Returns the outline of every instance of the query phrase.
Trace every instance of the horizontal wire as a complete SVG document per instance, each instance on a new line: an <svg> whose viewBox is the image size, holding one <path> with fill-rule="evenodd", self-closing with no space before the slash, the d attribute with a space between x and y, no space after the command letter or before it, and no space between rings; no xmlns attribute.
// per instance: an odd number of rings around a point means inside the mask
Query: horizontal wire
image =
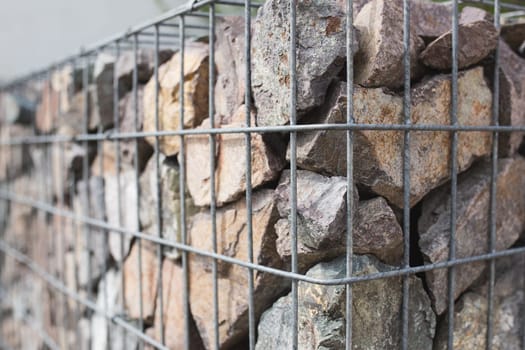
<svg viewBox="0 0 525 350"><path fill-rule="evenodd" d="M420 266L401 268L385 272L375 273L363 276L356 276L334 279L324 279L308 277L308 276L244 261L220 254L207 251L177 242L154 236L150 234L139 231L133 231L120 227L111 225L103 221L75 214L71 211L60 209L51 205L22 196L5 191L0 191L0 198L13 201L18 204L24 205L56 215L72 219L78 222L106 230L111 231L130 236L202 256L219 260L253 270L264 272L289 279L320 285L337 285L350 284L386 278L391 278L446 268L453 266L462 265L516 255L525 254L525 247L521 247L463 258L458 258L452 261L446 261ZM96 231L99 235L106 233Z"/></svg>
<svg viewBox="0 0 525 350"><path fill-rule="evenodd" d="M302 124L300 125L270 126L242 127L211 128L142 132L130 132L126 133L112 132L108 132L101 134L80 134L76 136L50 135L27 136L21 137L13 137L10 139L0 141L0 145L13 145L91 141L131 139L157 136L159 137L189 135L241 134L250 133L268 133L322 131L330 130L337 131L357 130L366 131L392 131L451 132L457 131L462 132L498 132L502 133L521 132L525 132L525 126L497 126L493 125L481 126L451 125L421 124L422 125L406 124Z"/></svg>
<svg viewBox="0 0 525 350"><path fill-rule="evenodd" d="M11 246L4 240L0 238L0 250L4 252L7 255L28 267L30 270L54 288L97 313L116 324L126 329L126 330L159 349L167 350L169 349L144 333L139 331L119 316L108 314L105 310L101 309L94 303L86 299L82 298L79 294L74 292L57 279L43 269L32 259Z"/></svg>

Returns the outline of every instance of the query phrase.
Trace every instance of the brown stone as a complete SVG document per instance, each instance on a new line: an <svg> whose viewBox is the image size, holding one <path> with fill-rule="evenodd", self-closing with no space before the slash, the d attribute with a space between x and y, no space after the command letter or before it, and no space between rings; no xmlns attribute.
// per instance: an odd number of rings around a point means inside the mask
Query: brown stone
<svg viewBox="0 0 525 350"><path fill-rule="evenodd" d="M181 128L193 128L199 125L208 115L208 88L209 66L209 52L207 44L195 42L186 44L183 61L184 65L184 80L183 84L184 94L184 125L180 126L180 97L181 79L180 70L181 58L179 53L175 53L169 61L159 67L158 124L158 130L164 131L168 130L175 131ZM156 98L155 91L156 81L152 78L145 87L144 92L144 131L149 132L156 131L155 116L155 104ZM180 136L164 136L159 138L160 149L165 155L170 156L178 154L180 146ZM151 145L155 145L155 137L147 137L146 139Z"/></svg>
<svg viewBox="0 0 525 350"><path fill-rule="evenodd" d="M395 214L385 199L381 197L378 197L373 199L361 201L357 209L353 234L353 249L355 254L372 254L382 261L392 265L398 265L403 255L403 231L396 218Z"/></svg>
<svg viewBox="0 0 525 350"><path fill-rule="evenodd" d="M248 334L248 275L246 269L239 266L218 261L218 329L220 349L227 349L233 346ZM212 259L190 253L190 300L192 313L206 349L212 349L214 345L213 306L213 290ZM253 234L253 251L254 263L276 268L285 268L276 250L274 225L278 217L274 193L270 190L262 190L253 194L252 210ZM219 209L216 214L217 232L217 253L244 261L248 261L248 234L246 224L246 201L242 199L235 203ZM284 291L288 282L274 275L257 272L254 275L254 288L255 312L256 318ZM211 234L212 220L209 213L199 213L193 217L189 238L193 247L211 252L213 251Z"/></svg>
<svg viewBox="0 0 525 350"><path fill-rule="evenodd" d="M476 64L489 55L496 48L498 40L498 31L491 22L484 19L479 19L479 12L478 15L472 11L464 11L458 29L458 68L462 69ZM421 61L426 65L432 68L440 70L450 70L452 67L452 31L450 30L436 39L427 46L420 56Z"/></svg>
<svg viewBox="0 0 525 350"><path fill-rule="evenodd" d="M296 34L297 38L297 110L299 119L307 111L322 104L328 87L345 65L346 49L346 23L345 6L343 2L314 0L306 2L302 1L297 2ZM252 87L254 100L257 111L257 125L263 126L288 124L290 117L290 82L289 57L290 45L289 0L273 0L265 2L259 9L254 25L252 43ZM357 51L357 41L354 41L354 52Z"/></svg>
<svg viewBox="0 0 525 350"><path fill-rule="evenodd" d="M499 112L499 119L500 125L519 127L525 126L525 60L520 57L504 42L500 40L499 49L499 75L500 79ZM511 156L516 153L523 139L524 132L514 132L510 133L499 133L499 156L504 157Z"/></svg>
<svg viewBox="0 0 525 350"><path fill-rule="evenodd" d="M156 244L142 240L140 245L137 240L132 247L129 256L125 259L123 268L124 276L124 297L127 316L133 319L139 319L141 315L140 304L140 300L142 300L142 318L147 322L152 322L154 315L157 295L157 291L159 264L156 253ZM139 250L141 255L141 265L139 265ZM140 284L142 284L142 295L140 289Z"/></svg>
<svg viewBox="0 0 525 350"><path fill-rule="evenodd" d="M236 200L242 196L246 189L246 182L245 135L238 133L225 133L216 135L215 178L216 205L220 206ZM210 135L193 135L186 137L186 153L187 185L196 206L210 206L211 200L210 175L211 171L210 158ZM276 178L284 165L283 159L278 156L274 148L280 148L276 140L268 140L260 134L251 133L252 180L251 187L255 188ZM231 119L231 123L218 126L222 128L245 127L245 107L241 106ZM205 120L199 128L209 128L209 120Z"/></svg>
<svg viewBox="0 0 525 350"><path fill-rule="evenodd" d="M184 348L186 325L184 315L184 278L183 269L175 263L166 259L163 263L162 273L163 279L163 318L161 321L159 309L155 313L154 327L147 329L147 334L158 341L161 328L163 326L165 346L170 349L180 349ZM203 349L202 341L191 315L190 316L190 333L189 335L190 349L194 349L199 350ZM152 350L153 347L146 347Z"/></svg>
<svg viewBox="0 0 525 350"><path fill-rule="evenodd" d="M440 3L424 0L414 0L410 2L411 8L410 18L416 34L425 39L434 39L446 32L450 30L452 23L452 12L453 14L452 4L448 3Z"/></svg>
<svg viewBox="0 0 525 350"><path fill-rule="evenodd" d="M525 302L523 291L525 284L523 271L525 267L525 261L522 256L516 255L509 258L505 258L503 262L513 264L505 269L501 269L502 260L496 260L496 278L493 303L493 328L492 349L501 350L519 349L522 345L522 325L525 320L522 312ZM487 294L488 286L484 285L466 293L456 302L454 316L453 344L455 349L472 350L486 348L487 334L487 315L488 299ZM436 336L436 350L447 349L447 323L445 318L444 326L440 328Z"/></svg>
<svg viewBox="0 0 525 350"><path fill-rule="evenodd" d="M297 227L298 249L298 262L300 270L304 271L316 263L343 254L345 250L347 211L347 182L345 177L326 177L309 171L297 170ZM290 171L285 170L282 175L276 193L280 218L275 225L277 236L277 251L283 260L290 262L291 258L291 243L290 220L291 211L290 192ZM353 193L354 213L357 206L358 198L357 189L354 188Z"/></svg>
<svg viewBox="0 0 525 350"><path fill-rule="evenodd" d="M162 224L160 231L163 238L174 242L182 242L181 229L182 225L181 216L180 170L178 165L174 159L166 158L160 153L159 166L159 182L161 197L160 203L161 209ZM157 199L157 183L156 160L154 156L148 163L143 173L140 178L140 219L142 230L147 233L157 236L159 232L157 212L157 205L159 202ZM194 206L193 201L186 187L185 189L185 208L186 222L188 222L190 217L199 210ZM181 253L176 249L170 249L166 246L163 250L165 256L174 259L178 259Z"/></svg>
<svg viewBox="0 0 525 350"><path fill-rule="evenodd" d="M119 133L131 133L143 131L144 112L143 95L143 88L139 87L137 91L137 98L136 102L134 92L130 92L123 97L119 102ZM144 138L140 137L141 138L135 138L121 139L119 143L121 158L123 162L130 164L134 164L135 160L135 153L137 154L138 166L138 170L142 171L153 152L152 147L146 142ZM135 105L138 108L135 114Z"/></svg>
<svg viewBox="0 0 525 350"><path fill-rule="evenodd" d="M457 217L455 237L456 243L456 258L462 258L488 253L489 216L489 205L491 170L490 163L482 162L469 171L458 178L457 197ZM513 159L503 159L498 162L496 209L496 246L497 250L505 249L514 243L525 228L525 163L525 159L518 157ZM447 260L449 255L450 215L450 189L448 185L433 192L423 203L422 214L419 220L418 225L420 236L419 246L424 256L425 265ZM426 273L426 280L436 312L440 315L447 307L447 269L431 270ZM481 262L457 266L455 270L455 299L468 288L483 271L485 264Z"/></svg>
<svg viewBox="0 0 525 350"><path fill-rule="evenodd" d="M215 46L215 64L217 68L217 80L214 92L215 113L222 119L231 117L245 101L246 83L246 60L244 56L245 45L244 41L245 19L241 16L230 16L218 18L217 33L218 33Z"/></svg>
<svg viewBox="0 0 525 350"><path fill-rule="evenodd" d="M372 0L362 8L353 23L360 32L359 41L359 51L355 57L354 82L360 85L368 87L399 87L403 85L404 68L403 21L403 0ZM424 45L423 40L416 35L415 28L412 24L411 31L410 53L411 59L411 76L417 75L418 63L417 58Z"/></svg>
<svg viewBox="0 0 525 350"><path fill-rule="evenodd" d="M369 188L399 207L403 207L403 131L383 131L361 130L354 132L354 176L356 182ZM434 131L412 131L411 136L411 170L410 205L414 205L428 192L448 179L450 175L450 133ZM297 161L300 168L329 174L346 176L346 133L339 131L314 131L297 134ZM450 76L439 75L417 85L412 91L411 123L415 125L424 124L450 125L450 103L451 89ZM480 67L460 73L458 82L459 88L458 125L485 126L491 124L491 111L492 97ZM403 124L403 99L383 89L369 89L356 87L354 91L354 119L357 124ZM489 133L477 132L459 133L457 160L459 171L466 170L476 158L489 154L491 147L491 137ZM346 83L339 83L325 107L314 115L316 123L346 123Z"/></svg>

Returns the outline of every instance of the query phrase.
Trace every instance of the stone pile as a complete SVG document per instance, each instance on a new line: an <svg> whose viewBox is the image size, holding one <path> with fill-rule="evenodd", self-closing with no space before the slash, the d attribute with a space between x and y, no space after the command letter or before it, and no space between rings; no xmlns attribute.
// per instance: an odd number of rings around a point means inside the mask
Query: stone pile
<svg viewBox="0 0 525 350"><path fill-rule="evenodd" d="M129 51L117 56L100 51L83 86L82 72L69 65L54 72L50 79L0 96L1 141L36 135L74 136L94 132L121 133L149 132L148 136L81 142L70 141L46 144L18 144L0 147L0 194L16 193L17 198L0 201L1 239L28 256L80 297L91 300L89 305L64 297L6 257L1 265L1 335L17 347L33 347L34 339L16 339L13 324L28 333L27 314L60 346L87 349L137 349L141 340L108 319L116 315L170 349L181 349L187 339L193 349L247 349L250 311L256 319L256 349L290 349L293 333L291 280L264 270L249 271L235 261L289 272L292 267L292 226L297 229L297 271L311 279L329 280L347 277L346 252L348 227L352 228L352 276L361 277L393 272L404 265L408 256L411 266L444 263L453 252L457 259L487 254L492 242L496 251L523 246L525 229L525 161L523 132L503 132L497 137L479 127L494 125L521 127L525 126L525 62L518 43L525 42L524 27L513 23L496 30L491 14L475 7L463 7L459 20L457 125L479 129L454 133L434 127L452 125L451 5L418 0L410 2L410 105L404 104L403 0L354 1L352 57L347 57L345 2L317 0L297 3L297 124L347 124L348 98L352 98L354 123L372 126L353 131L353 188L347 178L347 133L343 130L312 130L297 132L296 151L290 147L287 133L239 133L231 130L249 126L282 126L290 123L289 0L266 0L253 21L250 61L245 56L245 20L235 16L218 17L213 63L208 40L186 42L184 53L164 49L159 53L158 83L153 77L155 52L142 48L138 53L138 87L133 91L134 58ZM403 276L358 281L352 285L352 342L357 349L399 349L402 337ZM297 283L299 349L342 349L345 345L347 286L301 282ZM408 349L445 349L447 344L448 270L433 269L405 277L409 287L408 324ZM454 342L457 349L485 348L488 272L484 261L455 266L454 313ZM496 261L493 348L518 349L523 338L523 261L517 255ZM413 127L408 144L410 188L404 188L404 130L376 130L373 126L405 124L406 107ZM348 96L345 66L348 59L354 62L353 96ZM454 159L458 171L456 201L452 207L451 168ZM195 134L151 136L151 132L193 129ZM494 62L499 62L499 95L494 95ZM410 232L404 232L403 209L411 210ZM497 148L499 159L493 173L490 155ZM296 175L297 197L292 201L292 173ZM245 78L247 62L251 62L251 87ZM209 94L211 76L216 76L213 100ZM294 150L298 169L289 169ZM246 101L246 89L251 89L252 102ZM192 251L186 254L181 244L191 245ZM28 201L38 201L38 208L28 207ZM495 241L488 238L493 223ZM455 242L455 252L450 251L451 236ZM409 208L403 208L407 190ZM91 311L93 305L107 314ZM495 188L495 203L489 197ZM36 285L41 295L32 295ZM450 218L456 219L453 233ZM212 258L218 253L227 260Z"/></svg>

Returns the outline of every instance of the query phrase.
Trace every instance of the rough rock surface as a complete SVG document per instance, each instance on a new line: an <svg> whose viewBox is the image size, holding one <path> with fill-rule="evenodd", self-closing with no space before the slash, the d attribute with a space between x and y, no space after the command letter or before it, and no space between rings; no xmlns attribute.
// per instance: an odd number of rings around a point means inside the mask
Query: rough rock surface
<svg viewBox="0 0 525 350"><path fill-rule="evenodd" d="M499 111L499 119L500 125L518 126L525 126L525 60L520 57L504 42L500 40L499 48L500 80ZM499 133L499 155L502 157L511 156L516 153L524 137L524 133L515 132L511 133Z"/></svg>
<svg viewBox="0 0 525 350"><path fill-rule="evenodd" d="M524 290L525 282L523 271L525 264L523 257L517 255L510 258L504 258L513 265L504 269L500 269L501 260L496 260L496 279L494 300L493 333L492 349L501 350L519 349L522 345L522 326L525 319L522 311L525 304ZM486 348L487 324L486 320L488 300L486 292L489 286L486 285L464 294L455 305L454 330L454 348L469 350ZM443 326L438 329L435 350L447 349L446 319Z"/></svg>
<svg viewBox="0 0 525 350"><path fill-rule="evenodd" d="M457 197L456 257L461 258L479 255L487 252L489 241L488 235L489 229L489 207L491 168L490 163L482 162L469 171L458 178ZM525 163L525 159L518 157L513 159L501 159L498 164L497 186L496 233L496 249L501 250L510 246L518 239L520 234L525 228ZM447 260L449 252L450 220L450 188L446 186L432 193L423 203L422 215L419 220L418 225L420 236L419 246L424 256L425 264L429 264ZM440 314L446 309L447 301L447 269L431 270L426 273L426 280L436 312ZM485 263L473 263L456 266L455 293L456 298L472 284L483 271Z"/></svg>
<svg viewBox="0 0 525 350"><path fill-rule="evenodd" d="M181 242L181 218L180 214L181 208L180 185L180 172L178 164L173 159L167 159L161 156L159 161L160 163L161 211L162 219L162 237L169 240L177 242ZM141 193L140 202L140 219L142 230L156 236L158 233L158 223L156 207L157 203L157 189L156 160L154 156L148 163L140 179L140 189ZM197 212L197 208L193 205L193 201L187 189L185 189L185 206L186 222L188 222L190 217ZM163 250L165 255L171 258L179 258L179 250L166 248Z"/></svg>
<svg viewBox="0 0 525 350"><path fill-rule="evenodd" d="M368 87L389 87L393 88L402 86L404 74L403 16L403 0L372 0L362 8L353 23L360 32L359 41L359 51L355 57L354 78L354 83ZM418 65L417 57L423 48L423 40L416 35L415 28L411 24L411 40L410 45L411 67L411 76L417 75Z"/></svg>
<svg viewBox="0 0 525 350"><path fill-rule="evenodd" d="M223 121L235 114L239 106L243 105L245 100L246 86L246 66L244 34L245 28L245 19L241 16L228 16L218 19L217 28L217 32L222 34L217 36L215 47L215 64L217 68L217 80L214 92L215 112L220 118Z"/></svg>
<svg viewBox="0 0 525 350"><path fill-rule="evenodd" d="M216 204L219 206L236 200L242 196L246 189L246 182L245 135L237 133L225 133L216 135L215 179ZM210 175L211 171L210 156L210 135L191 135L186 138L186 152L187 186L196 206L209 206L211 202L211 192ZM280 146L277 139L270 140L260 134L251 133L252 179L252 189L277 178L284 165L284 160L278 155ZM245 107L241 106L237 111L229 124L220 125L220 128L245 127ZM210 124L209 119L204 121L200 128L208 128Z"/></svg>
<svg viewBox="0 0 525 350"><path fill-rule="evenodd" d="M220 349L227 349L239 342L248 333L248 275L246 269L239 266L218 261L218 297L219 303L218 328ZM212 259L190 254L190 301L192 313L206 349L214 348L213 297ZM285 268L276 250L275 243L276 238L274 226L278 216L274 193L270 190L262 190L253 194L253 217L253 255L255 263L276 268ZM219 209L216 216L217 230L217 252L244 261L248 261L248 234L246 226L246 210L245 201L241 199L234 204ZM256 272L254 276L254 288L255 312L256 318L285 290L289 282L273 275ZM193 217L190 234L191 245L196 248L212 252L211 217L208 213L200 213Z"/></svg>
<svg viewBox="0 0 525 350"><path fill-rule="evenodd" d="M403 255L403 231L396 218L395 214L384 198L377 197L372 199L360 201L356 213L353 234L353 251L357 254L372 254L382 261L392 265L398 265Z"/></svg>
<svg viewBox="0 0 525 350"><path fill-rule="evenodd" d="M369 188L399 207L403 207L403 185L402 168L403 132L363 130L354 132L354 174L356 182ZM415 204L428 192L445 181L450 175L450 135L444 132L430 131L413 132L412 131L410 149L411 155L411 206ZM314 131L297 134L297 159L299 167L313 171L336 175L346 176L346 133L339 131ZM417 85L412 91L412 99L411 118L412 124L427 124L450 125L450 100L451 92L450 77L446 75L439 75ZM492 97L480 67L460 73L459 80L459 93L458 124L463 125L482 126L491 124L491 111ZM354 118L356 123L365 124L403 124L402 98L391 94L382 88L370 89L357 87L354 91ZM466 170L475 159L488 154L491 149L491 136L487 133L477 132L459 133L458 152L458 167L460 171ZM346 83L339 83L326 106L314 115L316 123L346 123Z"/></svg>
<svg viewBox="0 0 525 350"><path fill-rule="evenodd" d="M199 125L208 115L208 88L209 66L209 52L207 44L195 42L186 44L183 61L184 67L183 95L184 105L184 128L193 128ZM159 67L158 124L158 130L165 131L169 130L173 131L180 129L180 103L181 79L180 70L181 60L180 53L175 53L169 61ZM144 131L149 132L156 131L155 109L156 93L156 83L153 77L146 85L144 91ZM176 155L180 150L180 136L159 136L160 150L167 156ZM146 139L151 145L155 145L155 137L147 137Z"/></svg>
<svg viewBox="0 0 525 350"><path fill-rule="evenodd" d="M118 227L135 232L139 230L138 203L136 184L137 181L135 172L131 170L121 172L118 174L104 174L105 186L104 198L105 202L107 219L108 224L112 226ZM111 254L116 261L120 261L126 257L129 252L132 237L119 231L109 231L109 249ZM120 209L118 204L120 199Z"/></svg>
<svg viewBox="0 0 525 350"><path fill-rule="evenodd" d="M314 0L314 1L297 1L297 102L298 118L305 112L323 103L327 88L344 66L346 57L345 8L344 2ZM257 124L261 126L287 124L290 119L290 78L289 61L290 23L289 2L285 0L272 0L266 2L259 10L254 25L252 43L252 87L255 104L258 112Z"/></svg>
<svg viewBox="0 0 525 350"><path fill-rule="evenodd" d="M142 300L142 318L150 323L153 319L155 311L158 283L158 276L159 266L157 257L155 244L147 241L142 241L140 245L136 241L131 249L129 256L125 259L123 267L124 277L124 297L125 305L128 317L139 320L141 313L139 300ZM141 255L141 267L139 267L139 250ZM140 283L142 283L142 296L140 290Z"/></svg>
<svg viewBox="0 0 525 350"><path fill-rule="evenodd" d="M352 289L353 293L353 347L357 349L399 349L401 345L401 327L402 279L398 277L354 284ZM324 286L299 282L298 292L299 310L299 349L337 349L344 348L345 340L345 303L346 299L345 286ZM281 298L267 311L262 315L258 328L259 337L256 346L256 350L273 349L290 349L292 344L292 299L291 294ZM432 349L432 344L436 320L422 283L417 277L410 277L409 332L409 349ZM343 278L346 274L345 258L341 257L329 262L318 264L308 271L307 276L322 279ZM371 256L353 256L354 276L360 276L392 270L390 266L381 263Z"/></svg>
<svg viewBox="0 0 525 350"><path fill-rule="evenodd" d="M503 25L501 28L501 36L506 43L517 53L521 54L523 56L525 52L523 52L524 47L522 46L525 39L525 22L517 22L519 23L514 23Z"/></svg>
<svg viewBox="0 0 525 350"><path fill-rule="evenodd" d="M87 225L80 221L75 221L77 238L76 243L75 254L78 270L76 270L79 286L85 287L97 280L104 272L108 258L107 252L99 248L108 245L107 237L104 231L100 228ZM104 180L100 177L93 176L89 179L87 184L83 181L77 182L77 196L74 197L73 209L76 215L92 218L98 220L104 220L105 216L104 189Z"/></svg>
<svg viewBox="0 0 525 350"><path fill-rule="evenodd" d="M119 102L119 113L120 118L119 131L121 133L131 133L143 131L144 110L143 105L143 89L141 86L137 91L137 102L135 100L133 92L126 94ZM139 171L143 170L150 156L152 155L153 151L152 147L146 142L144 138L132 138L128 139L122 139L120 142L120 149L122 161L133 165L136 151L135 146L135 142L137 145L138 167ZM135 102L136 102L137 112L135 116Z"/></svg>
<svg viewBox="0 0 525 350"><path fill-rule="evenodd" d="M159 339L160 329L161 325L164 326L165 346L170 349L180 349L184 348L186 326L184 316L184 300L183 296L184 276L182 268L172 261L166 260L163 263L162 273L163 279L163 319L161 323L160 314L159 310L156 310L154 326L146 331L154 339ZM200 350L203 349L202 341L196 328L195 324L190 315L190 349Z"/></svg>
<svg viewBox="0 0 525 350"><path fill-rule="evenodd" d="M318 262L344 253L345 246L347 210L347 183L344 177L326 177L309 171L297 170L297 217L298 259L300 270L304 270ZM280 218L275 225L277 236L277 250L282 259L289 262L291 258L290 207L290 171L285 170L282 175L276 193ZM357 206L358 198L357 189L354 188L353 194L354 212Z"/></svg>
<svg viewBox="0 0 525 350"><path fill-rule="evenodd" d="M452 21L452 5L449 3L440 3L424 0L414 0L410 2L411 8L410 18L416 34L424 39L434 39L446 32L450 30Z"/></svg>
<svg viewBox="0 0 525 350"><path fill-rule="evenodd" d="M496 48L498 40L498 31L491 22L484 19L476 19L476 16L470 16L470 11L467 11L460 22L458 30L458 62L459 70L473 65L479 62L490 54ZM452 32L449 30L429 44L421 54L420 58L424 64L432 68L440 70L450 70L452 66Z"/></svg>

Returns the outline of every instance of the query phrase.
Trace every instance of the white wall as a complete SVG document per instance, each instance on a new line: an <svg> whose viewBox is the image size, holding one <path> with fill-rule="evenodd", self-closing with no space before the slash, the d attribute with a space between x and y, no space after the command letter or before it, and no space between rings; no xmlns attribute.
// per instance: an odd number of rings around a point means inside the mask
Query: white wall
<svg viewBox="0 0 525 350"><path fill-rule="evenodd" d="M65 57L79 52L81 46L87 46L117 32L123 31L131 26L158 15L161 11L155 0L0 0L0 80L8 80L19 76ZM184 1L180 0L163 0L164 3L173 6Z"/></svg>

